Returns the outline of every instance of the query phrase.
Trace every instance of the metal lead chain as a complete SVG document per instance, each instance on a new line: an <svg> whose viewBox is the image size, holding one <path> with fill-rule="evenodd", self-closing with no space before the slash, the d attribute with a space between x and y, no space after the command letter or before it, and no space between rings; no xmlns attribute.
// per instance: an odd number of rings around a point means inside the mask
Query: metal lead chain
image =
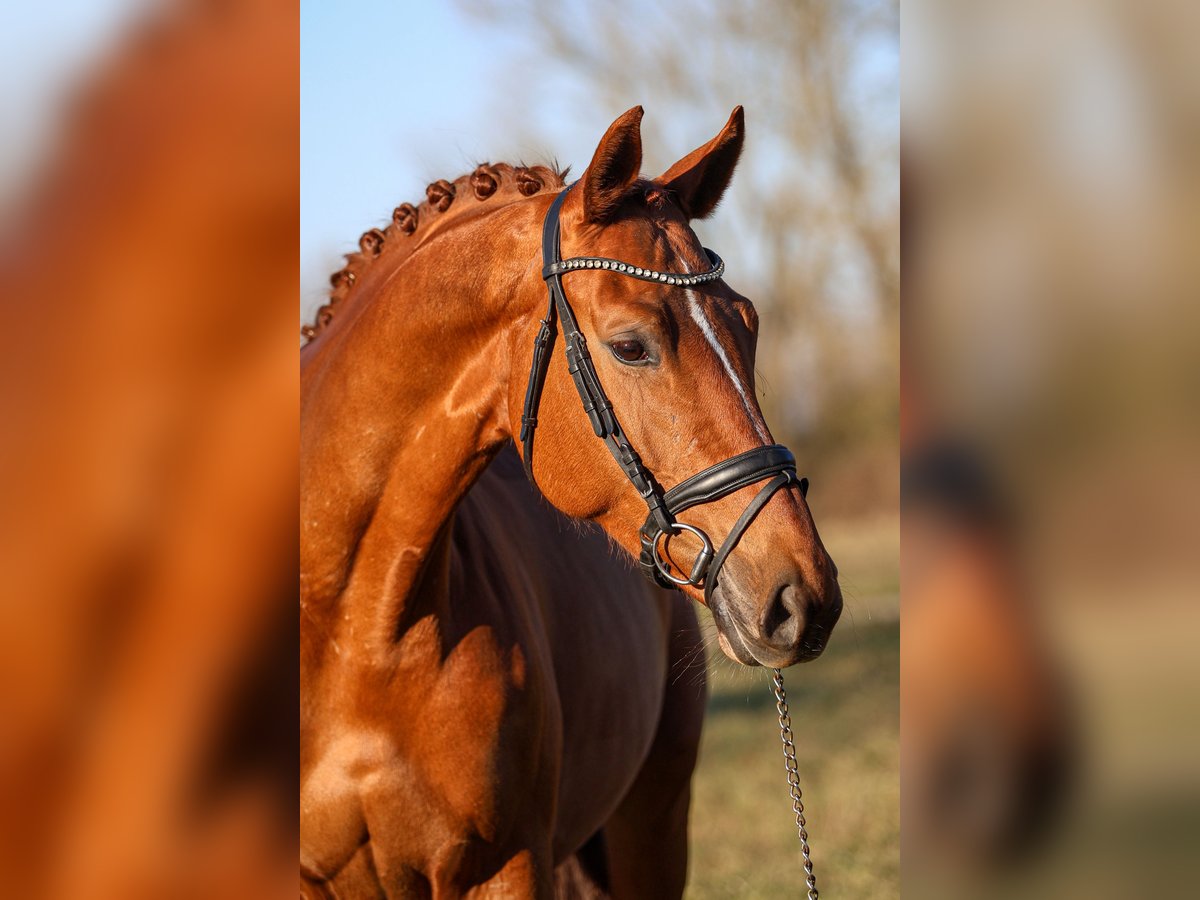
<svg viewBox="0 0 1200 900"><path fill-rule="evenodd" d="M809 900L818 900L818 893L808 841L804 806L799 781L797 762L791 722L781 669L774 669L773 684L790 795L800 841Z"/></svg>

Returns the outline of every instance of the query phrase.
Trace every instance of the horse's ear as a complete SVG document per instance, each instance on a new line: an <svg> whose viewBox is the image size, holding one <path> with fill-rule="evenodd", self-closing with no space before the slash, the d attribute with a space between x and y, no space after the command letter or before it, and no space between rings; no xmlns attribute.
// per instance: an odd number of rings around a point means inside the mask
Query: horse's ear
<svg viewBox="0 0 1200 900"><path fill-rule="evenodd" d="M741 153L744 141L744 108L739 105L733 111L722 131L710 141L692 152L673 165L657 180L673 193L677 203L689 219L703 219L712 213L729 184Z"/></svg>
<svg viewBox="0 0 1200 900"><path fill-rule="evenodd" d="M592 160L582 177L582 195L586 220L601 224L610 219L629 187L639 175L642 156L640 128L643 111L642 106L636 106L623 114L612 123L599 143Z"/></svg>

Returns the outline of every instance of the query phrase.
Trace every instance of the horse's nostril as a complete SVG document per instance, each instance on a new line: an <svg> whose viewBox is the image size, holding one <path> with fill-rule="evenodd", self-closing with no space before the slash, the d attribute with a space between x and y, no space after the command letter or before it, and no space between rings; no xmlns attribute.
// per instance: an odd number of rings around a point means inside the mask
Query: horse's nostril
<svg viewBox="0 0 1200 900"><path fill-rule="evenodd" d="M760 631L762 638L776 645L791 645L797 643L804 628L806 607L804 590L796 585L789 582L781 585L775 592L763 611L760 621Z"/></svg>

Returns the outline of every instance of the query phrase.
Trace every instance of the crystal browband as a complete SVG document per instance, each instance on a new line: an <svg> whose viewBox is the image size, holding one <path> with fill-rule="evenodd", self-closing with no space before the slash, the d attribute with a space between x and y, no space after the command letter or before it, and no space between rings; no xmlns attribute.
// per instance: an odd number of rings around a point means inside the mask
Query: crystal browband
<svg viewBox="0 0 1200 900"><path fill-rule="evenodd" d="M597 269L613 271L645 281L673 285L692 286L712 281L721 277L725 269L725 264L714 251L704 248L712 266L708 272L697 274L659 272L612 259L601 257L575 257L552 263L544 268L542 277L547 278L580 269Z"/></svg>

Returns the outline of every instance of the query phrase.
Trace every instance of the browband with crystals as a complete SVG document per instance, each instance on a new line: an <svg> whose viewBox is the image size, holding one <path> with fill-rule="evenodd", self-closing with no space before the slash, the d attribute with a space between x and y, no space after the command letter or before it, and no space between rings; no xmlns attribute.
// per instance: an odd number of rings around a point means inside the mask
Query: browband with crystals
<svg viewBox="0 0 1200 900"><path fill-rule="evenodd" d="M544 280L570 271L582 269L595 269L610 270L645 281L673 285L692 286L716 280L724 274L725 264L714 251L704 248L712 267L708 272L698 274L659 272L606 257L575 257L550 263L543 270Z"/></svg>

